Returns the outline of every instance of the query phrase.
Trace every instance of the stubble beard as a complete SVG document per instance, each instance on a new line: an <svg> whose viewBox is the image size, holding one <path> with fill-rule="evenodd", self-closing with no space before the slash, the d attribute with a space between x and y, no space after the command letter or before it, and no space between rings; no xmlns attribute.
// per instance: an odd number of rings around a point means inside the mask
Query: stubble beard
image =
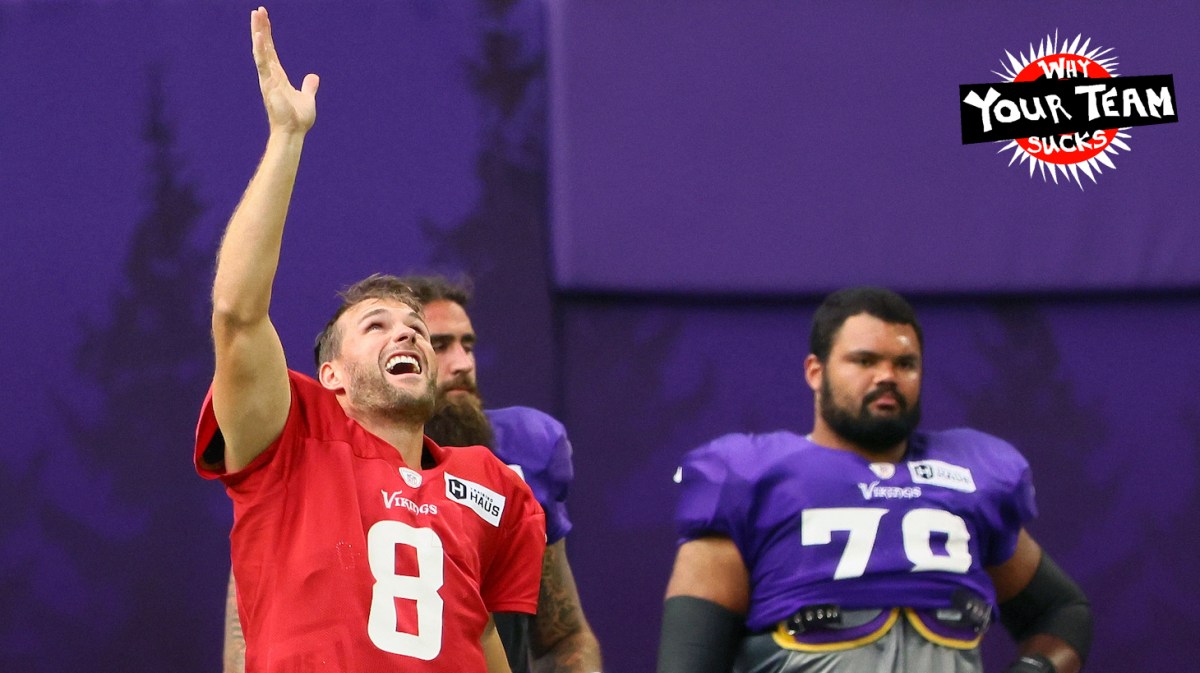
<svg viewBox="0 0 1200 673"><path fill-rule="evenodd" d="M921 414L920 399L910 407L907 400L894 385L880 386L865 396L857 414L836 404L827 376L822 382L819 410L822 419L837 435L868 452L883 454L907 439L919 423ZM868 405L884 393L892 393L900 407L899 413L893 416L879 416L872 413Z"/></svg>
<svg viewBox="0 0 1200 673"><path fill-rule="evenodd" d="M427 385L422 392L415 393L399 389L389 384L382 374L360 366L355 363L347 363L347 371L350 379L349 398L352 406L370 415L403 424L423 424L433 413L436 394L436 385L431 381L426 381Z"/></svg>

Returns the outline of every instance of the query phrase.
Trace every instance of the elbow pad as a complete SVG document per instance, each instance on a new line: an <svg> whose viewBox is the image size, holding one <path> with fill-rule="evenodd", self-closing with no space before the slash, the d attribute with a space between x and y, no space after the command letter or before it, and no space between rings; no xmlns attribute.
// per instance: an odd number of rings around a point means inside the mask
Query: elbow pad
<svg viewBox="0 0 1200 673"><path fill-rule="evenodd" d="M731 669L745 631L744 617L714 602L690 596L675 596L665 600L657 668L657 673L728 673Z"/></svg>
<svg viewBox="0 0 1200 673"><path fill-rule="evenodd" d="M999 606L1001 621L1013 638L1019 642L1037 634L1051 635L1065 642L1075 650L1081 661L1086 660L1092 640L1092 615L1089 602L1080 588L1044 551L1039 565L1029 583L1020 593Z"/></svg>

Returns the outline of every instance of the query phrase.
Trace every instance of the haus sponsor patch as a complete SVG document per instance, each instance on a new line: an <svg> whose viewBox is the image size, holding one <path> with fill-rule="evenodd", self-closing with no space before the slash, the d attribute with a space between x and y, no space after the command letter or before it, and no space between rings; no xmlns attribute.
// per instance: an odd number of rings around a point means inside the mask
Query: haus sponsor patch
<svg viewBox="0 0 1200 673"><path fill-rule="evenodd" d="M445 473L446 499L465 505L474 511L484 520L490 524L498 527L505 504L505 497L484 486L468 480Z"/></svg>
<svg viewBox="0 0 1200 673"><path fill-rule="evenodd" d="M976 492L976 487L970 469L937 460L909 461L908 466L913 483L937 486L968 493Z"/></svg>

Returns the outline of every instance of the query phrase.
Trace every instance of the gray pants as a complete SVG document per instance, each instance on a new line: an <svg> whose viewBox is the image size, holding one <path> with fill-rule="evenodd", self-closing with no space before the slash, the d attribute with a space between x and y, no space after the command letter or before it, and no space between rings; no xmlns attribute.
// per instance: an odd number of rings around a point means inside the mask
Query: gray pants
<svg viewBox="0 0 1200 673"><path fill-rule="evenodd" d="M918 633L907 620L901 617L889 631L876 641L850 649L827 652L803 652L784 648L777 644L770 632L751 636L744 640L734 667L734 673L982 673L982 662L978 648L965 650L946 647L931 642Z"/></svg>

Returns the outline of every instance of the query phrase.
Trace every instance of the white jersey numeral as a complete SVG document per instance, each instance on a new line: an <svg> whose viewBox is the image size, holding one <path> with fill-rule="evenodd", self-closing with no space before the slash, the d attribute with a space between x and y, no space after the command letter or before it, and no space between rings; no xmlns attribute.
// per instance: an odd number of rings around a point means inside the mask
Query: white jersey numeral
<svg viewBox="0 0 1200 673"><path fill-rule="evenodd" d="M413 527L398 521L378 521L368 532L367 540L369 565L375 580L368 622L368 635L372 642L382 650L427 661L437 657L442 648L443 614L444 601L438 592L443 583L443 550L440 538L433 529ZM396 599L406 599L416 602L417 633L398 632L396 605ZM399 543L411 547L416 551L417 571L416 576L396 574L396 547Z"/></svg>
<svg viewBox="0 0 1200 673"><path fill-rule="evenodd" d="M969 547L970 534L964 520L953 513L938 509L918 508L906 513L901 522L903 545L906 556L913 565L912 572L941 571L965 574L973 563ZM833 531L848 531L847 541L832 579L860 578L864 573L874 548L880 523L889 510L879 508L815 508L802 510L801 543L806 546L831 544ZM938 554L933 550L932 539L935 533L946 536L945 554Z"/></svg>
<svg viewBox="0 0 1200 673"><path fill-rule="evenodd" d="M902 519L902 529L906 556L914 565L913 572L942 571L962 574L969 570L972 560L968 544L970 535L964 520L956 515L943 510L923 508L910 511ZM946 534L945 555L933 552L931 541L934 533Z"/></svg>
<svg viewBox="0 0 1200 673"><path fill-rule="evenodd" d="M834 574L834 579L860 577L864 572L874 546L880 520L888 510L880 508L819 508L803 510L802 515L802 544L806 546L829 544L832 540L832 531L849 531L846 545Z"/></svg>

